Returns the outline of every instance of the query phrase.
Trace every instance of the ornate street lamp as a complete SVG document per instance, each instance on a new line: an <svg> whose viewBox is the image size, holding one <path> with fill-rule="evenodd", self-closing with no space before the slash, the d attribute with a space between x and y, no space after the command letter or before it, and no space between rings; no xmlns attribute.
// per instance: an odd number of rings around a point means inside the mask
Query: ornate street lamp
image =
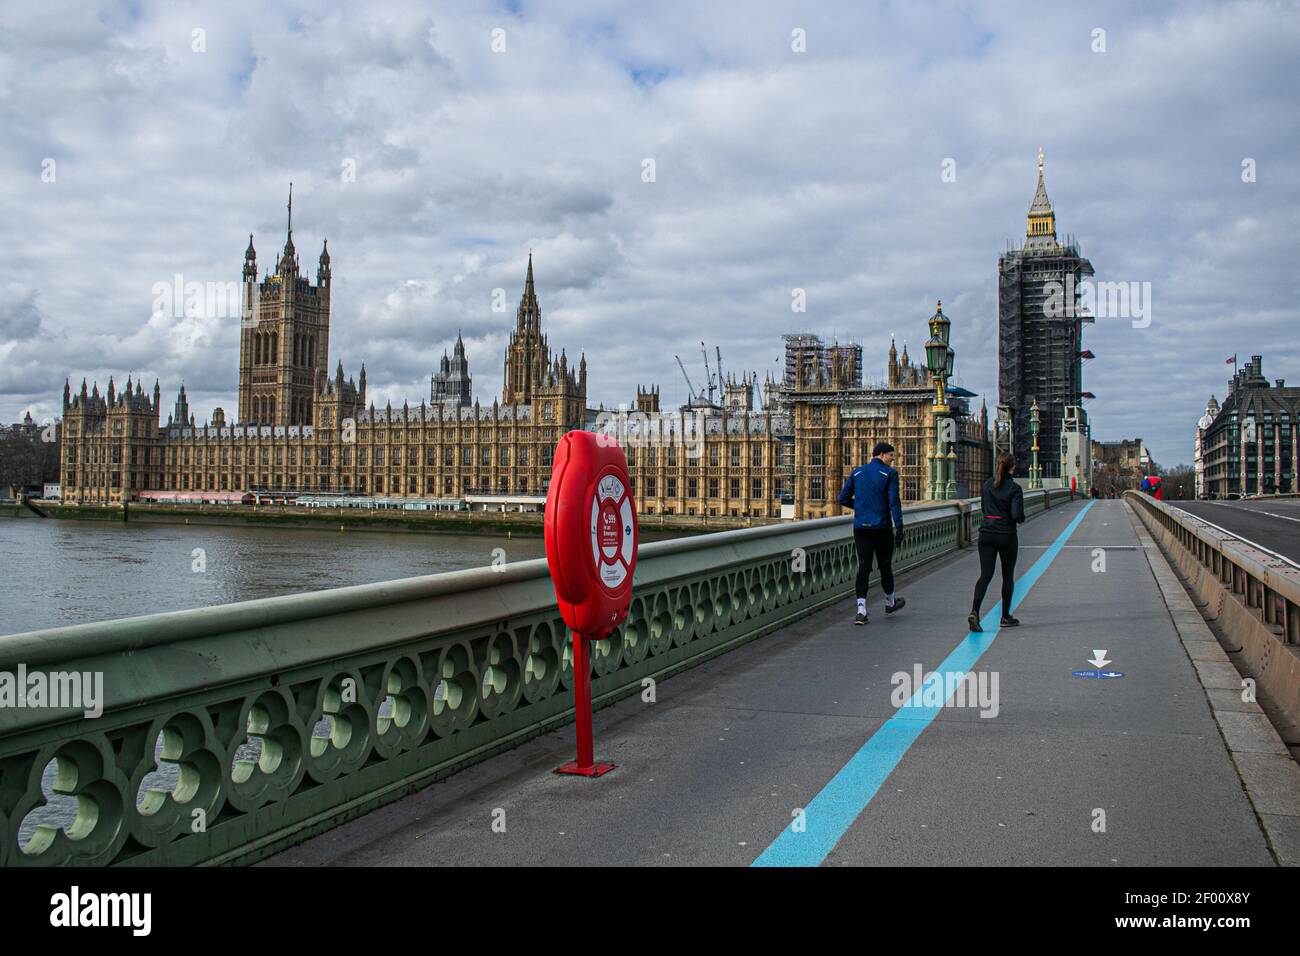
<svg viewBox="0 0 1300 956"><path fill-rule="evenodd" d="M1029 480L1029 489L1037 489L1042 487L1041 472L1039 461L1039 446L1038 442L1039 424L1039 413L1038 404L1035 398L1031 407L1030 424L1030 433L1032 438L1031 457L1031 464Z"/></svg>
<svg viewBox="0 0 1300 956"><path fill-rule="evenodd" d="M946 381L953 373L955 354L949 343L951 321L942 313L941 300L936 305L936 312L929 319L930 337L925 346L929 374L935 385L935 399L932 409L936 430L934 448L930 454L927 487L927 499L946 499L955 497L955 455L951 446L952 422L946 396Z"/></svg>

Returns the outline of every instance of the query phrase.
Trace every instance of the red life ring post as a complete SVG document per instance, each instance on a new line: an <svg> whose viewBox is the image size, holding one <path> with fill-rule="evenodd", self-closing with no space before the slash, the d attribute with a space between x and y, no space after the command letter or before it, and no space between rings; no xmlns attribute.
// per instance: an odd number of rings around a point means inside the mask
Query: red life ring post
<svg viewBox="0 0 1300 956"><path fill-rule="evenodd" d="M638 523L623 451L611 437L574 429L562 436L555 451L544 516L544 541L547 560L560 612L572 635L577 759L557 769L556 773L595 777L615 768L613 764L595 763L592 729L589 642L604 639L625 619L629 611L638 540Z"/></svg>

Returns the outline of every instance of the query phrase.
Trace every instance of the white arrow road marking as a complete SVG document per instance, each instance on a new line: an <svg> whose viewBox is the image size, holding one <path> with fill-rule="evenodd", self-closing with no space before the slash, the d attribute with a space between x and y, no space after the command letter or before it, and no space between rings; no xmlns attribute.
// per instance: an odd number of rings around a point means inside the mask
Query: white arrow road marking
<svg viewBox="0 0 1300 956"><path fill-rule="evenodd" d="M1094 658L1089 661L1089 662L1099 669L1111 662L1104 656L1108 653L1104 649L1100 650L1094 649Z"/></svg>

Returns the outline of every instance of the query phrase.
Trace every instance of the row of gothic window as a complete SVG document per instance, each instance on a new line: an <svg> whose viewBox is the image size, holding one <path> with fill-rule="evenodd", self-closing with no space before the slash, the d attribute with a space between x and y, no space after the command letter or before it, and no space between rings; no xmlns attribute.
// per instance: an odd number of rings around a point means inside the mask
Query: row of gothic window
<svg viewBox="0 0 1300 956"><path fill-rule="evenodd" d="M273 365L278 363L279 350L278 331L254 333L252 340L254 365ZM316 351L315 336L295 333L293 337L293 350L292 363L294 367L314 367Z"/></svg>

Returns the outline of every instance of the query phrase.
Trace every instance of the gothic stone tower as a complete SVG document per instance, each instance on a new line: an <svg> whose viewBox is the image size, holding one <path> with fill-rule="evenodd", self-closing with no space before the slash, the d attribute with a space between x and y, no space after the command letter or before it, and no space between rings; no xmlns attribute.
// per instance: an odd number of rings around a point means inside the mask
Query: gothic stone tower
<svg viewBox="0 0 1300 956"><path fill-rule="evenodd" d="M83 379L79 395L72 395L69 382L64 385L61 470L64 500L73 503L116 504L131 498L142 489L157 485L162 479L162 453L159 421L161 409L159 384L155 383L151 398L129 376L125 389L119 393L111 377L106 394L101 396L96 385L90 394Z"/></svg>
<svg viewBox="0 0 1300 956"><path fill-rule="evenodd" d="M430 399L433 404L451 403L460 406L469 406L473 404L472 391L472 378L469 372L463 337L459 334L453 350L453 356L449 358L445 351L438 372L431 377Z"/></svg>
<svg viewBox="0 0 1300 956"><path fill-rule="evenodd" d="M530 252L524 289L517 313L517 324L506 350L504 366L503 404L534 406L535 421L555 421L569 428L581 426L585 416L586 388L586 361L583 355L576 371L568 365L567 356L563 351L559 359L552 359L546 337L540 330L540 308L535 292L532 257Z"/></svg>
<svg viewBox="0 0 1300 956"><path fill-rule="evenodd" d="M260 284L257 280L256 257L251 234L243 269L244 315L241 323L240 378L238 415L240 423L287 426L313 423L313 400L327 369L331 271L326 240L319 259L316 285L311 284L306 274L301 274L292 236L292 195L290 187L289 214L286 243L273 273L265 274Z"/></svg>
<svg viewBox="0 0 1300 956"><path fill-rule="evenodd" d="M1065 408L1082 406L1082 326L1094 320L1080 305L1083 278L1093 275L1094 269L1073 241L1057 241L1055 212L1045 190L1042 153L1040 149L1036 190L1028 212L1025 243L998 258L999 403L1012 409L1017 474L1028 475L1030 468L1030 410L1037 400L1040 416L1039 447L1043 478L1061 478L1059 452Z"/></svg>

